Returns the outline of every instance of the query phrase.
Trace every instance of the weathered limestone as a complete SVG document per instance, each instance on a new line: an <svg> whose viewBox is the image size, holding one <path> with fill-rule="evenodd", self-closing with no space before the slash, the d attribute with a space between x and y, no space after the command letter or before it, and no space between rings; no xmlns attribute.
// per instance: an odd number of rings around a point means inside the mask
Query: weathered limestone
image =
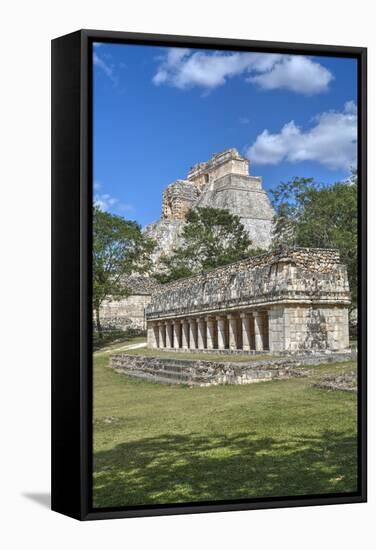
<svg viewBox="0 0 376 550"><path fill-rule="evenodd" d="M237 317L231 314L227 316L227 317L229 321L229 349L237 349L237 341L238 337L237 330Z"/></svg>
<svg viewBox="0 0 376 550"><path fill-rule="evenodd" d="M167 186L163 194L162 213L161 219L145 227L145 234L153 238L158 244L153 256L154 261L157 266L162 255L167 255L181 243L181 233L184 227L186 216L189 210L196 207L203 207L207 206L226 209L239 216L252 241L253 246L266 249L271 243L271 235L274 215L274 211L267 194L262 185L261 177L249 176L249 161L240 155L236 149L229 149L213 156L209 161L196 164L189 172L186 179L179 179Z"/></svg>
<svg viewBox="0 0 376 550"><path fill-rule="evenodd" d="M152 292L160 285L151 277L135 275L124 278L123 283L130 293L128 297L121 300L108 300L103 303L100 309L101 324L104 329L111 330L125 330L130 329L142 331L146 330L146 325L144 312L146 307L150 302Z"/></svg>
<svg viewBox="0 0 376 550"><path fill-rule="evenodd" d="M179 320L173 322L173 344L175 348L180 348L181 346L180 340L181 338L181 321Z"/></svg>
<svg viewBox="0 0 376 550"><path fill-rule="evenodd" d="M206 326L205 321L203 318L199 318L197 322L197 331L198 329L197 338L197 347L198 349L202 349L206 348Z"/></svg>
<svg viewBox="0 0 376 550"><path fill-rule="evenodd" d="M188 319L189 327L189 348L191 349L195 349L198 347L197 344L197 323L195 318L190 318Z"/></svg>
<svg viewBox="0 0 376 550"><path fill-rule="evenodd" d="M240 317L242 320L242 349L248 352L251 348L251 342L250 325L250 321L249 314L244 313L240 313Z"/></svg>
<svg viewBox="0 0 376 550"><path fill-rule="evenodd" d="M196 202L199 194L197 188L185 180L177 180L177 181L169 185L165 190L163 194L162 215L163 219L171 219L184 220L188 212Z"/></svg>
<svg viewBox="0 0 376 550"><path fill-rule="evenodd" d="M159 346L159 335L158 324L156 323L149 323L148 327L147 328L147 339L151 348L156 348L161 347L163 346Z"/></svg>
<svg viewBox="0 0 376 550"><path fill-rule="evenodd" d="M335 354L322 353L314 356L304 355L298 355L291 357L266 358L262 356L251 361L239 362L232 362L229 357L214 361L208 360L187 359L183 356L179 360L167 357L120 354L111 356L110 365L117 373L123 373L128 376L160 383L175 384L186 384L194 386L206 386L222 384L246 384L277 379L283 379L293 376L301 376L301 366L341 361L348 361L350 357L349 353ZM345 389L342 384L344 379L337 377L335 381L336 387L324 385L332 389ZM338 381L342 387L337 387Z"/></svg>
<svg viewBox="0 0 376 550"><path fill-rule="evenodd" d="M253 314L254 319L255 335L255 351L259 351L263 349L263 345L262 330L263 330L262 323L262 317L260 312L256 310Z"/></svg>
<svg viewBox="0 0 376 550"><path fill-rule="evenodd" d="M206 349L214 349L215 335L215 321L214 319L210 317L206 317L206 325L207 329L206 334Z"/></svg>
<svg viewBox="0 0 376 550"><path fill-rule="evenodd" d="M171 321L167 321L166 324L166 343L165 347L168 348L172 348L173 346L173 328L172 323Z"/></svg>
<svg viewBox="0 0 376 550"><path fill-rule="evenodd" d="M160 322L159 324L158 322L159 333L158 342L158 346L159 348L163 348L166 347L166 327L164 322Z"/></svg>
<svg viewBox="0 0 376 550"><path fill-rule="evenodd" d="M184 349L188 349L189 347L189 324L187 320L183 320L181 321L182 325L182 346L180 346Z"/></svg>
<svg viewBox="0 0 376 550"><path fill-rule="evenodd" d="M225 349L226 345L226 321L224 317L219 316L216 317L218 329L218 349Z"/></svg>
<svg viewBox="0 0 376 550"><path fill-rule="evenodd" d="M148 326L148 345L153 348L157 346L166 348L236 350L278 353L287 351L300 352L343 351L349 348L349 330L348 309L350 298L346 267L340 263L338 252L333 250L293 248L276 251L213 270L203 275L179 280L159 287L146 311ZM159 324L159 332L155 328L155 322L166 322L166 334L165 338ZM174 337L171 331L174 324Z"/></svg>

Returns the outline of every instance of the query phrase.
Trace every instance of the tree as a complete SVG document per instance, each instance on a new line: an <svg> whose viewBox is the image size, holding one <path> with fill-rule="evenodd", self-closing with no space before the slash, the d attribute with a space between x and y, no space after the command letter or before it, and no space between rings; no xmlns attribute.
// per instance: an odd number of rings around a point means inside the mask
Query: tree
<svg viewBox="0 0 376 550"><path fill-rule="evenodd" d="M142 235L140 224L100 210L96 205L93 210L93 307L95 312L96 326L100 337L102 337L102 329L100 319L100 307L105 299L119 300L128 296L129 292L124 282L124 278L132 273L144 273L149 271L152 265L150 255L155 245L153 240Z"/></svg>
<svg viewBox="0 0 376 550"><path fill-rule="evenodd" d="M251 250L251 241L238 216L231 214L228 210L205 207L199 207L189 211L182 233L182 243L180 247L174 249L171 255L162 259L162 268L157 275L158 280L163 283L204 272L245 258L256 252Z"/></svg>
<svg viewBox="0 0 376 550"><path fill-rule="evenodd" d="M353 307L357 306L357 228L358 220L357 197L357 177L354 172L349 181L335 183L328 186L320 185L310 178L295 178L289 182L280 184L272 193L273 202L276 212L273 240L274 246L283 243L299 246L310 247L337 248L340 253L342 261L347 265Z"/></svg>

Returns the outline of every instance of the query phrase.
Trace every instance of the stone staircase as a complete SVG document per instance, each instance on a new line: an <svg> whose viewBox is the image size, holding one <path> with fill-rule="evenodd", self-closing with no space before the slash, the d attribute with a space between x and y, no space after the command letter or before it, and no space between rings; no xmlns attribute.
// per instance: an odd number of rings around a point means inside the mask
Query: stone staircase
<svg viewBox="0 0 376 550"><path fill-rule="evenodd" d="M213 361L182 358L174 358L159 356L146 356L121 353L111 356L110 366L117 372L125 374L131 377L166 384L185 384L191 386L206 386L222 384L246 384L279 379L284 379L293 376L307 376L308 369L302 367L324 363L347 361L353 359L350 353L335 353L329 354L266 358L260 357L248 362L233 362L229 356L227 360L219 360Z"/></svg>
<svg viewBox="0 0 376 550"><path fill-rule="evenodd" d="M192 366L192 362L185 360L173 359L167 358L163 359L163 363L159 362L148 361L142 364L142 368L137 368L137 362L130 361L129 356L119 355L111 357L111 366L115 371L127 374L127 376L159 383L170 384L202 385L201 381L196 381L195 370Z"/></svg>

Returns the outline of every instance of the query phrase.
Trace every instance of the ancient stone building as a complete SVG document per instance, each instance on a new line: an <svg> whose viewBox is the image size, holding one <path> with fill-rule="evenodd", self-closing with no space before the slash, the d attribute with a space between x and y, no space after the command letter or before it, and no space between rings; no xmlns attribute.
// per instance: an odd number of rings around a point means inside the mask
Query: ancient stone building
<svg viewBox="0 0 376 550"><path fill-rule="evenodd" d="M349 345L348 322L348 309L350 297L346 267L341 262L336 250L295 248L278 250L247 259L203 274L162 285L154 291L152 298L146 309L148 344L150 348L253 350L270 352L333 351L346 350Z"/></svg>
<svg viewBox="0 0 376 550"><path fill-rule="evenodd" d="M128 277L124 281L124 286L129 290L130 294L128 297L118 301L107 300L102 304L100 312L101 321L102 325L105 330L121 330L134 329L142 332L146 330L145 309L151 299L151 294L159 285L153 278L137 275Z"/></svg>
<svg viewBox="0 0 376 550"><path fill-rule="evenodd" d="M239 216L252 241L253 246L266 249L270 244L274 212L267 194L262 186L261 177L249 176L249 161L239 155L236 149L230 149L215 155L208 161L197 164L191 168L186 179L180 179L170 184L163 193L162 216L160 220L144 228L145 233L156 240L157 246L154 257L156 264L162 255L169 255L173 248L179 245L181 232L184 225L187 212L194 207L210 207L227 209L232 213Z"/></svg>

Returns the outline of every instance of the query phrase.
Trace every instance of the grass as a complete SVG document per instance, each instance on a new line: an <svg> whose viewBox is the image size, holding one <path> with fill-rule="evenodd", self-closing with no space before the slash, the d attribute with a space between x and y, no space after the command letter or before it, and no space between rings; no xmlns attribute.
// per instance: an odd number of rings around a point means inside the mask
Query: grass
<svg viewBox="0 0 376 550"><path fill-rule="evenodd" d="M127 331L117 330L118 331L112 330L113 331L104 332L101 339L98 334L99 333L94 333L93 338L93 347L94 351L100 351L106 347L111 346L117 344L122 344L134 342L137 340L140 341L145 341L145 336L134 336L130 335Z"/></svg>
<svg viewBox="0 0 376 550"><path fill-rule="evenodd" d="M155 384L136 380L108 369L109 354L97 352L94 356L94 507L100 507L190 502L196 501L351 492L356 490L357 455L356 438L356 395L313 388L312 384L322 376L335 372L342 373L355 368L354 363L323 365L309 369L310 376L241 386L216 386L204 388Z"/></svg>

